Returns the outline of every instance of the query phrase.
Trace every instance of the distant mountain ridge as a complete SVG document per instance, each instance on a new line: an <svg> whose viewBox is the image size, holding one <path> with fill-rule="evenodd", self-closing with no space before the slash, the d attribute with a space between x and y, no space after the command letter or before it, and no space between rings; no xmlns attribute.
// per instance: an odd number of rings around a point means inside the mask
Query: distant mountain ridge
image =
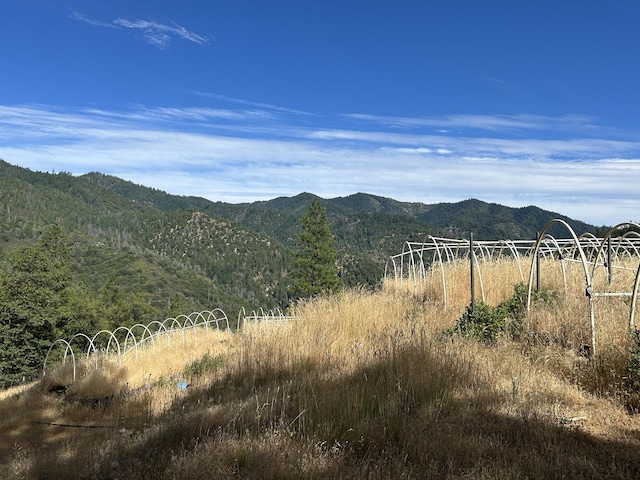
<svg viewBox="0 0 640 480"><path fill-rule="evenodd" d="M247 211L251 209L277 211L286 216L300 217L313 198L318 198L324 205L330 218L363 213L402 216L428 226L443 230L452 235L466 238L471 231L477 239L532 239L548 221L558 218L567 222L577 234L596 231L598 227L566 216L559 213L547 211L535 206L530 206L515 208L473 199L452 203L425 204L418 202L402 202L389 198L361 192L347 196L325 199L308 192L289 197L278 197L270 200L236 204L210 201L199 197L171 195L156 189L140 186L124 180L98 173L89 173L86 177L136 202L148 204L165 211L188 208L201 209L239 223L257 224L250 214L247 219ZM286 227L287 221L282 219L281 223Z"/></svg>
<svg viewBox="0 0 640 480"><path fill-rule="evenodd" d="M224 306L271 307L287 305L287 277L300 218L313 198L318 198L325 207L336 241L343 283L347 286L360 284L375 285L381 280L388 257L401 251L405 240L421 241L429 235L465 238L472 232L477 239L533 239L546 223L555 218L565 219L578 234L597 231L595 227L537 207L512 208L473 199L455 203L424 204L416 202L403 202L362 192L325 200L309 192L250 203L233 204L211 201L200 197L174 195L98 172L77 176L36 172L0 161L0 250L32 243L46 224L59 223L74 239L77 274L96 290L112 277L126 293L141 290L157 306L171 298L180 298L195 309L216 302Z"/></svg>
<svg viewBox="0 0 640 480"><path fill-rule="evenodd" d="M269 209L299 215L309 203L311 198L319 198L326 208L329 218L335 220L345 216L365 214L386 216L404 219L408 222L414 222L430 228L434 233L460 238L467 238L472 231L475 238L487 240L512 239L534 239L539 231L552 219L561 219L567 222L578 235L587 232L595 233L599 227L554 212L550 212L534 206L515 208L473 199L452 203L425 204L416 202L402 202L384 197L363 193L329 199L323 199L307 192L291 197L282 197L267 201L242 204L244 208ZM556 227L549 233L566 236L568 232ZM225 217L224 207L215 212Z"/></svg>
<svg viewBox="0 0 640 480"><path fill-rule="evenodd" d="M477 239L534 239L539 231L550 221L554 219L560 219L566 221L578 235L587 232L593 233L597 230L595 226L573 219L561 214L547 211L535 206L531 206L516 208L508 207L493 203L488 203L475 199L470 199L455 203L442 203L434 205L424 213L416 215L418 219L435 227L442 227L453 233L457 233L466 238L471 231ZM550 233L557 236L567 236L569 232L557 227L552 229Z"/></svg>

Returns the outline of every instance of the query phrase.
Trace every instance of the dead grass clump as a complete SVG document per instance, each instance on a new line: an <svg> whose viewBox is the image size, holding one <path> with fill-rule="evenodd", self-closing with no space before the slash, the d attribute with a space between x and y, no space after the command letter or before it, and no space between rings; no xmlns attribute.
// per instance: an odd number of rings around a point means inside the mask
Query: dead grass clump
<svg viewBox="0 0 640 480"><path fill-rule="evenodd" d="M577 352L591 344L591 331L588 300L583 296L570 295L553 302L535 302L527 316L527 331L530 336L529 340L535 339L542 344L554 345Z"/></svg>
<svg viewBox="0 0 640 480"><path fill-rule="evenodd" d="M536 304L529 315L526 335L524 341L529 345L529 355L545 355L547 366L555 365L557 375L577 384L587 391L600 395L609 396L619 399L627 395L626 379L629 365L628 308L625 301L618 298L597 298L594 302L595 316L597 320L595 333L596 345L596 355L592 351L592 337L588 297L569 295L552 305Z"/></svg>
<svg viewBox="0 0 640 480"><path fill-rule="evenodd" d="M302 443L295 437L285 430L274 429L261 436L217 439L202 443L191 450L175 456L163 478L170 479L204 479L217 478L224 479L245 478L280 479L343 478L349 470L338 448L328 447L324 444Z"/></svg>
<svg viewBox="0 0 640 480"><path fill-rule="evenodd" d="M115 362L101 361L97 369L94 364L84 365L78 369L76 382L68 386L67 391L68 396L81 399L98 400L113 397L120 394L127 386L128 373L126 367L118 366Z"/></svg>

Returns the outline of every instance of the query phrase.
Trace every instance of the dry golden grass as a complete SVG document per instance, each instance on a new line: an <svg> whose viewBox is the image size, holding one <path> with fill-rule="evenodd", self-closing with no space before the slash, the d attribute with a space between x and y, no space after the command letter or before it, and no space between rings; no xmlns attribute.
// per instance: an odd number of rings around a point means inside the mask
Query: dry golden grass
<svg viewBox="0 0 640 480"><path fill-rule="evenodd" d="M417 296L429 304L440 305L447 309L451 308L459 312L470 302L470 266L467 260L459 260L448 264L437 264L428 269L423 278L394 280L390 278L385 279L384 284L385 289L401 292ZM493 260L484 260L480 259L474 268L476 300L484 300L488 304L494 305L512 295L514 286L528 281L530 270L530 261L523 260L520 266L516 262L503 258Z"/></svg>
<svg viewBox="0 0 640 480"><path fill-rule="evenodd" d="M590 336L585 297L565 290L548 264L545 269L546 287L559 291L557 302L536 304L518 341L502 338L492 347L470 339L441 336L443 330L453 325L469 301L467 269L459 265L446 272L448 297L445 309L441 285L428 285L420 296L387 288L382 292L350 291L301 303L295 309L298 320L249 325L241 332L222 338L167 349L160 343L92 376L88 372L66 397L44 392L44 383L0 399L3 437L0 452L0 478L285 478L472 478L476 479L569 478L640 478L640 418L627 414L620 393L621 345L617 326L624 308L611 299L597 299L597 307L609 320L601 323L602 360L580 357L580 347ZM497 303L511 295L520 273L507 263L482 267L487 302ZM77 401L124 389L128 382L129 395L114 395L112 403L95 405ZM188 379L185 366L213 357L222 359ZM52 422L115 427L94 429L56 426ZM179 378L192 383L184 392L175 387Z"/></svg>

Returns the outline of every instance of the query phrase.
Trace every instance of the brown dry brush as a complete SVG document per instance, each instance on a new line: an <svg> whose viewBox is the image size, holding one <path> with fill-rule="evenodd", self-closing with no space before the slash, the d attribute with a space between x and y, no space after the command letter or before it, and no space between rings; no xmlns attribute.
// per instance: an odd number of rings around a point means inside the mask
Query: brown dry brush
<svg viewBox="0 0 640 480"><path fill-rule="evenodd" d="M458 321L468 303L468 269L460 268L447 274L450 302L445 309L435 287L416 297L415 292L355 290L298 304L294 313L300 318L275 325L252 325L237 335L190 347L190 355L164 353L125 365L135 393L111 404L102 413L65 401L65 396L34 389L0 401L3 423L16 433L3 445L0 475L9 478L606 478L639 478L640 420L625 410L622 359L604 349L601 364L580 354L580 345L591 335L584 314L584 298L566 295L561 281L544 288L558 291L557 302L538 302L517 336L499 336L491 344L467 337L441 336ZM30 418L109 424L116 428L81 430L30 423L26 435L17 434L25 425L9 413L30 410ZM490 274L516 280L492 280L491 289L504 291L489 300L494 306L512 296L520 274L507 263ZM613 318L621 308L611 308L611 321L600 326L605 333L620 320ZM615 328L611 338L612 350L625 353ZM187 390L176 390L177 379L187 379L191 385ZM112 384L121 385L117 369ZM169 362L163 371L160 360ZM149 381L150 364L155 369ZM482 279L489 285L488 272Z"/></svg>

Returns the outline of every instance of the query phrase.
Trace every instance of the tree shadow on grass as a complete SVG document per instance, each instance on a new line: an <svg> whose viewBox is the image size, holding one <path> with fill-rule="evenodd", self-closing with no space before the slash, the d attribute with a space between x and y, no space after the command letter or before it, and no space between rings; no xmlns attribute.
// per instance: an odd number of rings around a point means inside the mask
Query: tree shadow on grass
<svg viewBox="0 0 640 480"><path fill-rule="evenodd" d="M81 390L68 389L64 386L53 386L44 380L19 393L6 395L0 402L0 478L64 478L74 478L80 470L59 469L61 457L83 455L117 435L120 429L144 422L149 416L149 403L144 396L130 397L120 391L119 380L102 376L99 380L103 381L97 396Z"/></svg>
<svg viewBox="0 0 640 480"><path fill-rule="evenodd" d="M76 477L119 478L259 478L531 478L640 479L640 430L624 432L629 441L608 440L560 424L549 418L528 418L498 413L504 398L492 385L482 384L468 367L423 347L406 347L359 368L347 375L329 375L314 368L313 362L303 360L290 367L249 367L212 382L209 387L194 389L175 399L171 408L144 430L119 441L113 434L109 441L65 455L46 455L35 462L28 478L61 478L73 471Z"/></svg>

